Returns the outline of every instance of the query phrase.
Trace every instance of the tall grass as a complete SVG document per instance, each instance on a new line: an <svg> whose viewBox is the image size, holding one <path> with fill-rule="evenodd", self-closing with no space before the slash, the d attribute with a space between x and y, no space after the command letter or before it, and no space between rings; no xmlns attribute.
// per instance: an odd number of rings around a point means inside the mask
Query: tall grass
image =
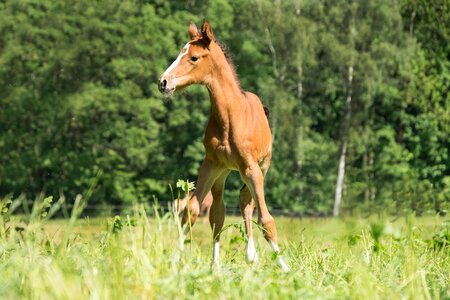
<svg viewBox="0 0 450 300"><path fill-rule="evenodd" d="M211 235L209 225L198 222L193 229L192 246L181 250L178 243L179 233L174 219L170 214L160 215L156 209L150 216L142 206L136 206L131 214L107 219L77 219L83 204L81 198L68 219L52 220L47 216L53 207L48 200L37 203L29 215L15 216L9 212L19 205L5 198L0 206L0 297L8 299L179 299L305 299L309 298L332 299L450 299L450 248L448 244L448 224L437 218L416 219L412 216L395 222L379 219L299 219L277 218L283 254L291 267L291 272L285 273L277 267L270 249L260 233L255 234L260 260L253 266L245 262L245 241L241 234L239 222L223 232L221 242L221 271L210 271ZM231 222L238 222L239 218L231 218Z"/></svg>

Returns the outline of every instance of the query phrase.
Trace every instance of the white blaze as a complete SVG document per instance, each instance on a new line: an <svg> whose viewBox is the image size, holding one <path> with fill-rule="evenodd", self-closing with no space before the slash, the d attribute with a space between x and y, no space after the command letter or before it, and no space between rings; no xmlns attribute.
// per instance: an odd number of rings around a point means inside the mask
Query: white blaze
<svg viewBox="0 0 450 300"><path fill-rule="evenodd" d="M185 56L188 52L190 45L191 44L187 43L182 50L177 58L166 70L163 74L163 77L168 75L179 63L183 56Z"/></svg>

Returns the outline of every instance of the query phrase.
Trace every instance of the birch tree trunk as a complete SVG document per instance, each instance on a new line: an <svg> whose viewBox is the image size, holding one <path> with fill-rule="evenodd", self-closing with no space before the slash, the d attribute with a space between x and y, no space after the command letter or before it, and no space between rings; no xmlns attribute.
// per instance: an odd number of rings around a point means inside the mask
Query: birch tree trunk
<svg viewBox="0 0 450 300"><path fill-rule="evenodd" d="M333 210L333 214L335 217L339 216L343 190L345 176L346 156L347 149L348 143L348 134L351 118L351 110L352 92L353 70L353 63L351 63L348 69L348 90L345 108L346 110L344 122L343 126L342 141L340 151L340 155L338 169L338 173L336 185L334 206Z"/></svg>
<svg viewBox="0 0 450 300"><path fill-rule="evenodd" d="M345 115L342 126L341 137L341 143L338 170L335 193L335 198L333 210L333 214L335 217L339 216L342 199L345 178L346 158L346 154L348 145L349 135L349 128L351 124L351 108L353 85L352 87L353 79L354 57L351 53L348 68L348 77L347 96L345 106ZM351 20L349 26L349 43L350 51L352 52L355 50L354 39L356 34L355 17L357 5L351 5Z"/></svg>
<svg viewBox="0 0 450 300"><path fill-rule="evenodd" d="M345 174L345 162L347 145L347 141L344 141L341 147L341 152L339 162L338 171L338 175L336 184L335 199L334 205L333 214L335 217L339 216L342 196L343 186Z"/></svg>

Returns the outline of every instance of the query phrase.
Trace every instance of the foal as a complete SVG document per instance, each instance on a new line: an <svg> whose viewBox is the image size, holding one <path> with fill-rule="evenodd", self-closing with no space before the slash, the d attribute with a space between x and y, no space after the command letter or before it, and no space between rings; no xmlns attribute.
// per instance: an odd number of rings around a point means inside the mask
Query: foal
<svg viewBox="0 0 450 300"><path fill-rule="evenodd" d="M243 92L240 88L234 68L228 61L220 46L216 41L209 22L204 19L200 32L192 22L188 31L191 39L184 47L177 58L162 75L159 82L159 89L167 97L171 96L176 90L194 84L201 84L207 87L210 96L211 108L210 115L204 138L204 144L206 155L199 172L196 189L189 202L189 215L186 207L182 220L182 224L186 224L190 215L190 220L193 225L200 212L200 204L211 190L213 199L210 210L209 218L214 237L213 255L212 266L219 266L219 248L220 232L223 228L225 213L223 194L225 181L231 170L237 170L245 183L240 192L240 208L244 219L248 242L246 254L248 262L254 262L257 258L252 231L252 216L255 205L258 209L258 220L264 229L264 236L276 253L278 264L286 271L290 270L281 256L277 241L277 233L275 223L266 206L264 195L264 177L269 169L272 153L272 137L265 111L260 99L254 94L249 92Z"/></svg>

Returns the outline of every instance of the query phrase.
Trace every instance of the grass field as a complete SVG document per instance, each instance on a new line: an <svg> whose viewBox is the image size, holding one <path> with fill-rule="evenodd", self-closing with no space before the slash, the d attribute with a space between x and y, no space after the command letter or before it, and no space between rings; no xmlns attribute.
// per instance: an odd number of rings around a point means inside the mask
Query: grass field
<svg viewBox="0 0 450 300"><path fill-rule="evenodd" d="M243 226L238 217L228 217L226 221L232 225L222 234L221 249L221 270L212 272L210 268L211 246L211 232L207 223L198 222L194 227L192 244L187 243L182 251L178 245L178 230L171 215L155 215L148 217L142 209L137 209L135 213L117 218L50 220L43 215L33 214L27 218L10 216L4 213L0 219L0 298L11 299L256 299L450 299L450 270L449 223L442 218L415 218L411 216L392 220L379 218L305 219L276 218L279 230L280 246L292 272L284 273L278 268L268 245L258 231L256 239L259 260L254 266L245 263L245 241L241 233Z"/></svg>

